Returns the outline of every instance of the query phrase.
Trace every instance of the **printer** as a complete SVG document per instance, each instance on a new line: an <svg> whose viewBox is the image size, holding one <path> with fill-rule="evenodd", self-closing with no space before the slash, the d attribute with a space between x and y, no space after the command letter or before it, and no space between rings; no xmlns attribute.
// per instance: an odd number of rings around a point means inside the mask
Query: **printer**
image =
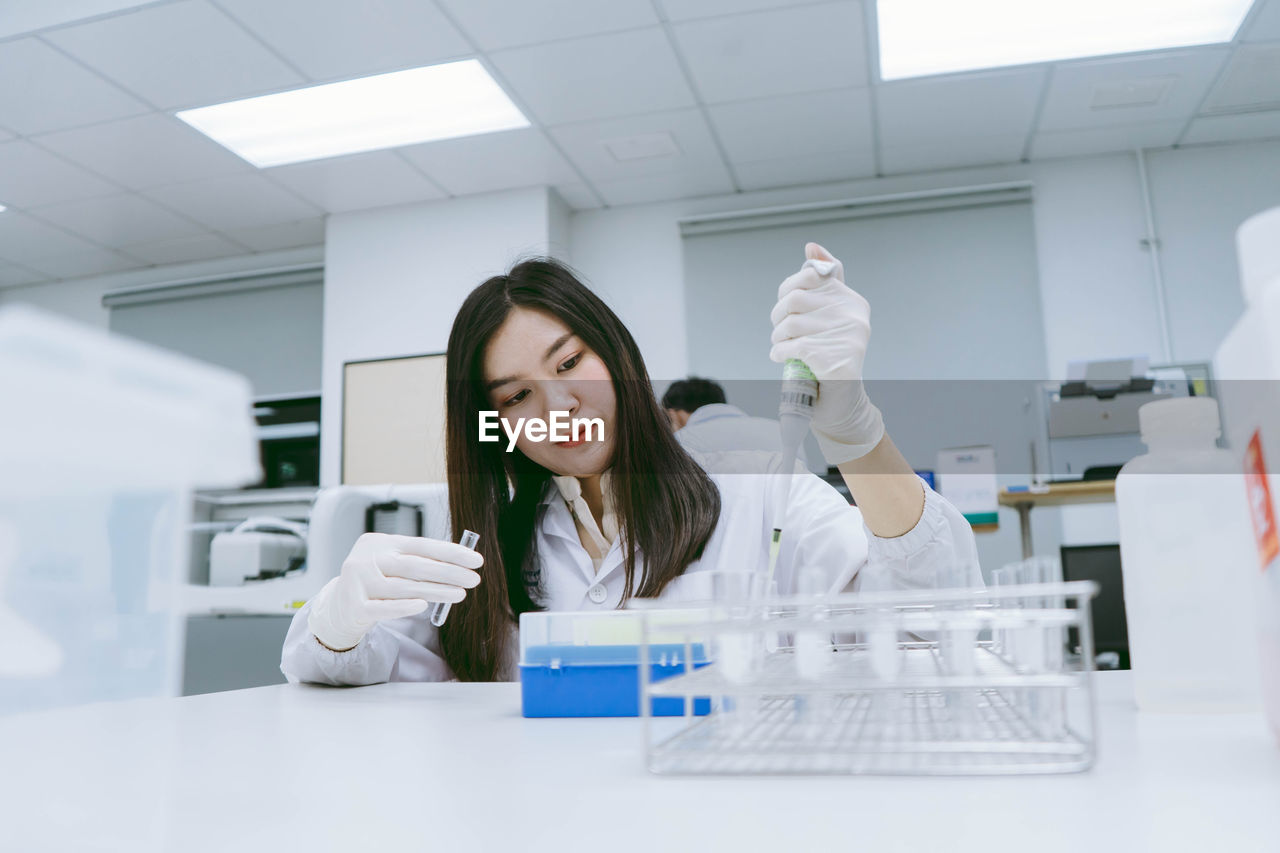
<svg viewBox="0 0 1280 853"><path fill-rule="evenodd" d="M1150 369L1146 357L1072 363L1069 368L1067 381L1045 385L1040 399L1041 445L1044 449L1037 464L1042 479L1080 480L1090 468L1110 474L1131 459L1147 451L1140 437L1138 410L1147 403L1195 393L1196 385L1190 375L1205 366L1195 365Z"/></svg>

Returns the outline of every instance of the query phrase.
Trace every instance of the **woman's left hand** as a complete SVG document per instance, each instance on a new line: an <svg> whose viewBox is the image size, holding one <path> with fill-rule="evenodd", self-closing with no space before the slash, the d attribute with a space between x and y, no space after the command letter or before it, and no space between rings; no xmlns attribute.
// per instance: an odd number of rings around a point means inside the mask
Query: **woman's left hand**
<svg viewBox="0 0 1280 853"><path fill-rule="evenodd" d="M777 363L795 358L803 361L820 381L812 427L823 453L830 465L857 459L873 450L884 436L883 420L878 409L869 402L863 383L863 366L870 336L870 308L866 299L843 283L843 265L819 244L806 244L806 261L799 272L787 278L779 287L778 300L770 316L773 324L771 359Z"/></svg>

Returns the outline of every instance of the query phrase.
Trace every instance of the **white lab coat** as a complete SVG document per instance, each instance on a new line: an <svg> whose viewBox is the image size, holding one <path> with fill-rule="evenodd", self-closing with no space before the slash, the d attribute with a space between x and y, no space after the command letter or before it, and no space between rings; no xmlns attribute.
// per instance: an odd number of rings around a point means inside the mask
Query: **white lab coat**
<svg viewBox="0 0 1280 853"><path fill-rule="evenodd" d="M799 467L792 482L776 575L780 592L790 592L802 567L819 566L833 589L864 586L873 576L877 587L929 587L939 573L963 565L972 584L981 585L975 541L969 524L953 506L927 487L924 511L916 526L901 537L885 539L869 533L857 508L849 505L831 485ZM379 623L351 650L336 653L317 643L307 627L309 604L295 614L283 647L281 669L289 680L341 685L359 685L393 681L440 681L454 678L441 655L439 639L426 614ZM729 452L697 456L721 491L721 517L700 558L668 586L661 598L671 600L705 597L707 591L694 575L709 570L757 571L766 566L774 505L786 478L779 476L780 454ZM542 579L544 609L555 611L610 610L618 608L625 587L621 537L605 556L597 575L558 490L549 483L536 536ZM506 663L503 676L513 680L519 676L514 658Z"/></svg>

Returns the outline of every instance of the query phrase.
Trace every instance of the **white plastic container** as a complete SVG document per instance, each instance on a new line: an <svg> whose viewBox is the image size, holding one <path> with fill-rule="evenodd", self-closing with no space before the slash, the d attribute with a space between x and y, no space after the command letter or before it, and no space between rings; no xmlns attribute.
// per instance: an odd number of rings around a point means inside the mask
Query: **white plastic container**
<svg viewBox="0 0 1280 853"><path fill-rule="evenodd" d="M192 487L233 487L258 479L258 461L249 384L237 375L19 306L0 310L0 616L0 713L111 699L175 695L180 691L184 620L175 600L185 572Z"/></svg>
<svg viewBox="0 0 1280 853"><path fill-rule="evenodd" d="M1258 707L1258 667L1253 624L1252 556L1248 547L1248 515L1243 478L1231 452L1215 447L1220 430L1217 401L1209 397L1168 399L1147 404L1139 410L1140 430L1149 452L1130 461L1119 472L1116 488L1128 632L1137 704L1145 711L1239 711Z"/></svg>
<svg viewBox="0 0 1280 853"><path fill-rule="evenodd" d="M1237 231L1237 246L1246 310L1225 338L1214 358L1214 371L1222 403L1225 433L1237 466L1246 476L1246 488L1251 512L1249 533L1263 699L1270 726L1280 742L1280 542L1276 527L1280 512L1280 485L1275 466L1280 463L1280 208L1275 208L1248 219Z"/></svg>

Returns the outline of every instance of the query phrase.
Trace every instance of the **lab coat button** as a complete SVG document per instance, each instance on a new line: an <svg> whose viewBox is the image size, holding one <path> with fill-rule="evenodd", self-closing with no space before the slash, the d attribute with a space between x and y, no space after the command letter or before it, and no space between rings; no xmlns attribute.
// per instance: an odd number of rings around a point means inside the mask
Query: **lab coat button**
<svg viewBox="0 0 1280 853"><path fill-rule="evenodd" d="M587 594L589 598L593 603L600 604L604 602L608 596L606 588L601 584L595 584L588 589Z"/></svg>

